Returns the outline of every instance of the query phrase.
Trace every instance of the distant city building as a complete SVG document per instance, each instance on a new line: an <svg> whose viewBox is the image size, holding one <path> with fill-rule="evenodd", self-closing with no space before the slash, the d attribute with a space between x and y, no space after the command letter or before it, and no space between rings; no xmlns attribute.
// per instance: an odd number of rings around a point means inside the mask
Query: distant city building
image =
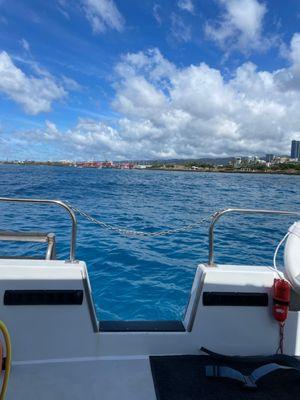
<svg viewBox="0 0 300 400"><path fill-rule="evenodd" d="M267 163L271 163L274 159L275 155L274 157L274 154L266 154L265 159Z"/></svg>
<svg viewBox="0 0 300 400"><path fill-rule="evenodd" d="M152 166L151 164L136 164L135 167L137 169L144 169L148 168Z"/></svg>
<svg viewBox="0 0 300 400"><path fill-rule="evenodd" d="M235 168L239 168L240 167L242 162L242 158L240 157L236 157L233 164Z"/></svg>
<svg viewBox="0 0 300 400"><path fill-rule="evenodd" d="M288 163L292 160L288 157L284 156L276 156L273 161L273 163L277 164L281 164Z"/></svg>
<svg viewBox="0 0 300 400"><path fill-rule="evenodd" d="M291 158L294 159L300 159L300 141L294 140L292 140L291 145Z"/></svg>

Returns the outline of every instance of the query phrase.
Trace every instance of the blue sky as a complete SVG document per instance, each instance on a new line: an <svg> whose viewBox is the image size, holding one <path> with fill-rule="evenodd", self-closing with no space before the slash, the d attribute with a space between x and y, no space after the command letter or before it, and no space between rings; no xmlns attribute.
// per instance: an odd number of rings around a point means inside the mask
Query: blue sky
<svg viewBox="0 0 300 400"><path fill-rule="evenodd" d="M261 154L267 152L288 153L291 139L300 139L300 3L296 0L172 0L157 1L151 0L52 0L0 0L0 159L28 159L43 160L78 159L130 159L177 158Z"/></svg>

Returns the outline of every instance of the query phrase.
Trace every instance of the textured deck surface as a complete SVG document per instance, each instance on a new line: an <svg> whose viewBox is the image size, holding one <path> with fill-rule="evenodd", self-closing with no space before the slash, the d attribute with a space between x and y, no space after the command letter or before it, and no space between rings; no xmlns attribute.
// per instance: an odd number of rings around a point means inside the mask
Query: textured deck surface
<svg viewBox="0 0 300 400"><path fill-rule="evenodd" d="M213 359L207 356L163 356L163 357L150 357L152 373L155 386L157 400L249 400L295 400L299 398L300 394L300 372L292 370L280 370L264 377L258 383L258 389L253 391L245 390L239 382L230 379L218 378L211 379L205 377L205 365L212 365L216 363ZM237 369L245 374L251 373L257 367L265 364L263 363L253 363L230 362L222 363L218 362L218 365L226 365Z"/></svg>

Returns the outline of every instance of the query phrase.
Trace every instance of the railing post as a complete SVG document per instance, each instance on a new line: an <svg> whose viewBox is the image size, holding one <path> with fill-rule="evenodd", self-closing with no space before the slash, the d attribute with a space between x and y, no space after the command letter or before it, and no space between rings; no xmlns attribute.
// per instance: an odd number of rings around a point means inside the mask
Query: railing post
<svg viewBox="0 0 300 400"><path fill-rule="evenodd" d="M70 248L70 252L69 261L71 262L75 262L76 260L76 245L77 225L77 221L76 216L74 212L71 207L70 208L67 204L60 200L37 199L17 198L6 198L0 197L0 202L4 202L27 203L50 204L54 204L59 206L65 209L68 213L71 219L72 223L71 233Z"/></svg>
<svg viewBox="0 0 300 400"><path fill-rule="evenodd" d="M234 212L244 214L256 214L275 215L296 216L300 217L300 212L292 211L293 212L276 210L253 209L252 209L229 208L215 213L212 219L209 229L209 248L208 267L215 267L216 265L214 261L214 236L215 238L214 230L216 223L220 217L227 213Z"/></svg>
<svg viewBox="0 0 300 400"><path fill-rule="evenodd" d="M216 223L221 216L225 213L230 211L230 209L226 209L215 213L213 216L212 221L209 228L209 255L208 264L210 267L214 267L216 266L214 262L214 228Z"/></svg>

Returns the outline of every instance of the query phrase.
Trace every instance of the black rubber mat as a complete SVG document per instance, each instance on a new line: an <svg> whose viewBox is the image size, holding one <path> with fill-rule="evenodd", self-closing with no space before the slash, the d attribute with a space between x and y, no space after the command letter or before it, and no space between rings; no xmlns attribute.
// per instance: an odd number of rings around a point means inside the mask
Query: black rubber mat
<svg viewBox="0 0 300 400"><path fill-rule="evenodd" d="M300 372L293 370L280 370L266 376L258 381L258 389L254 390L245 390L240 383L231 379L217 378L207 378L205 375L205 365L213 365L217 362L208 356L154 356L150 358L153 379L158 400L267 400L295 400L300 398ZM226 365L239 370L245 374L249 374L256 368L267 363L252 363L230 362L222 363L218 362L218 365Z"/></svg>

